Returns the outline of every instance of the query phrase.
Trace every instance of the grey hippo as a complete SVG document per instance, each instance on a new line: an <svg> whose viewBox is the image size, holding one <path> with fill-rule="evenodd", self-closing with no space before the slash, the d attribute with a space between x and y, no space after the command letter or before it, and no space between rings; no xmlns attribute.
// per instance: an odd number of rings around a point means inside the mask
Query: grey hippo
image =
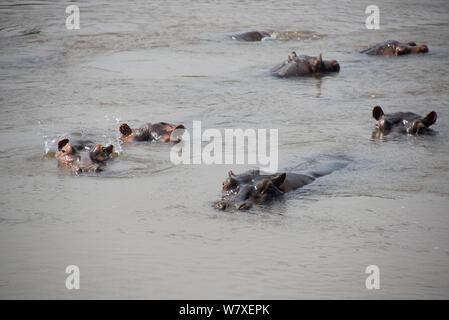
<svg viewBox="0 0 449 320"><path fill-rule="evenodd" d="M96 145L89 141L76 141L71 143L69 139L63 139L58 142L58 152L56 156L58 160L58 167L68 169L77 174L85 172L100 172L104 170L107 161L111 158L110 156L113 151L113 144L105 147L100 144L96 144Z"/></svg>
<svg viewBox="0 0 449 320"><path fill-rule="evenodd" d="M184 125L180 124L175 125L164 122L160 122L155 124L149 123L145 124L138 128L130 128L128 124L124 123L120 125L121 141L151 141L174 142L179 142L183 131L185 129Z"/></svg>
<svg viewBox="0 0 449 320"><path fill-rule="evenodd" d="M252 170L236 175L231 170L228 174L228 177L222 182L222 199L215 204L215 208L221 210L247 210L256 205L265 204L276 198L280 197L286 193L300 188L311 183L317 179L345 167L348 163L336 163L327 170L312 172L306 174L302 174L293 172L285 172L267 175L261 174L259 170Z"/></svg>
<svg viewBox="0 0 449 320"><path fill-rule="evenodd" d="M271 69L271 73L276 76L282 78L303 76L310 75L320 75L326 73L339 72L340 68L339 63L335 60L323 60L321 53L319 57L315 57L304 55L298 55L293 51L292 54L288 56L287 60L277 65Z"/></svg>
<svg viewBox="0 0 449 320"><path fill-rule="evenodd" d="M386 135L392 132L415 135L429 133L433 131L429 127L435 123L437 119L437 113L433 110L424 117L421 115L411 112L400 112L385 114L380 106L374 106L372 113L373 117L376 121L374 136Z"/></svg>
<svg viewBox="0 0 449 320"><path fill-rule="evenodd" d="M262 31L247 31L249 32L238 33L231 36L232 39L244 41L249 41L251 42L256 41L260 41L265 38L269 38L271 36L268 32Z"/></svg>
<svg viewBox="0 0 449 320"><path fill-rule="evenodd" d="M367 49L361 51L361 53L373 55L397 56L401 55L421 53L427 53L429 50L426 44L418 45L414 42L402 43L398 41L394 40L389 40L384 42L379 43Z"/></svg>

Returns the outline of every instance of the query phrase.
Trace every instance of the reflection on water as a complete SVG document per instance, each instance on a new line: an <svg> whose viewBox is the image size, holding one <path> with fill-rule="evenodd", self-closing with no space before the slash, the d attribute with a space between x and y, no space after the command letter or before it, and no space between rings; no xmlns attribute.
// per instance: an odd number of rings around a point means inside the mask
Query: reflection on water
<svg viewBox="0 0 449 320"><path fill-rule="evenodd" d="M65 3L12 1L0 4L0 114L2 120L0 146L0 298L231 298L448 298L449 223L446 211L449 204L448 79L448 1L380 1L381 27L377 32L364 29L364 7L354 0L341 3L287 1L281 6L275 1L166 2L141 0L129 3L89 1L80 2L81 30L65 30ZM211 204L220 197L221 183L228 171L243 172L251 166L173 165L169 160L170 145L158 143L120 144L118 123L172 122L185 124L190 130L193 120L202 120L202 128L279 128L279 167L307 171L336 153L351 160L350 165L249 214L216 212ZM115 158L103 173L92 175L69 175L58 170L55 155L57 141L64 137L86 139L105 145L114 144ZM434 136L390 136L372 140L374 121L371 114L374 105L385 106L390 112L409 111L423 114L432 109L439 113ZM268 70L294 52L338 60L342 69L337 75L284 80L271 77ZM425 43L431 48L429 54L396 58L363 56L357 51L387 39ZM80 265L83 289L76 293L65 290L63 272L68 264ZM228 35L247 30L265 30L272 35L270 41L251 43L231 40ZM371 292L364 288L365 266L373 264L380 266L382 290Z"/></svg>

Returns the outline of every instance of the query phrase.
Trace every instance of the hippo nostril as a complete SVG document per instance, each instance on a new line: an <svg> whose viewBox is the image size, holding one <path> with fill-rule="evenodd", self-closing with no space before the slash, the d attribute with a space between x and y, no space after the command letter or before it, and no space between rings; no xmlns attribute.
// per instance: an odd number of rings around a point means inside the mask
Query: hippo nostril
<svg viewBox="0 0 449 320"><path fill-rule="evenodd" d="M219 210L225 210L226 208L226 204L223 202L220 202L216 203L215 207Z"/></svg>
<svg viewBox="0 0 449 320"><path fill-rule="evenodd" d="M251 207L246 203L242 203L242 204L238 206L238 210L247 210Z"/></svg>

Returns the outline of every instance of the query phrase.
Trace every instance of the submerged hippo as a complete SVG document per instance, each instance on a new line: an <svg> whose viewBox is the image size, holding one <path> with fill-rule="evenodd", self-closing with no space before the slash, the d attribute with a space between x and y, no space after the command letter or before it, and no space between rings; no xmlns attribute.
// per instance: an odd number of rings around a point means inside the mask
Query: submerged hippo
<svg viewBox="0 0 449 320"><path fill-rule="evenodd" d="M272 36L268 33L263 31L248 31L250 32L245 32L232 35L231 38L233 39L245 41L260 41L264 38L266 38Z"/></svg>
<svg viewBox="0 0 449 320"><path fill-rule="evenodd" d="M95 145L88 141L80 141L73 143L75 144L70 143L69 139L63 139L58 142L58 151L57 155L59 167L68 168L78 174L84 172L99 172L103 170L113 150L113 146L111 145L105 147L99 144Z"/></svg>
<svg viewBox="0 0 449 320"><path fill-rule="evenodd" d="M155 124L148 123L138 128L130 128L128 124L125 123L120 126L120 131L122 135L120 140L127 141L148 141L159 140L163 142L179 142L183 131L178 131L185 129L184 125L180 124L176 125L169 124L164 122L160 122ZM175 133L175 129L177 132Z"/></svg>
<svg viewBox="0 0 449 320"><path fill-rule="evenodd" d="M310 75L316 74L315 75L327 73L332 72L339 72L340 68L339 63L335 60L323 60L321 53L319 57L314 57L303 55L297 56L295 52L292 52L292 54L288 56L288 59L271 69L272 74L278 77L284 78L285 77L292 77Z"/></svg>
<svg viewBox="0 0 449 320"><path fill-rule="evenodd" d="M339 164L332 169L320 172L314 172L307 174L302 174L289 172L280 173L269 175L261 175L259 170L251 170L236 176L231 170L228 174L228 178L222 183L222 200L215 204L215 208L222 210L245 210L249 209L254 205L263 204L268 202L273 199L281 196L285 193L302 187L313 182L317 178L327 175L347 165L347 163Z"/></svg>
<svg viewBox="0 0 449 320"><path fill-rule="evenodd" d="M415 42L402 43L398 41L394 40L389 40L384 42L379 43L372 47L361 51L363 53L370 55L385 55L389 56L393 55L397 56L401 55L417 53L426 53L429 51L427 45L423 44L418 46Z"/></svg>
<svg viewBox="0 0 449 320"><path fill-rule="evenodd" d="M380 106L375 106L372 112L373 116L377 121L375 127L376 130L374 136L381 135L379 134L385 135L391 132L410 134L414 135L428 133L432 131L429 127L435 123L437 119L437 114L435 111L431 111L426 117L410 112L398 112L386 115Z"/></svg>

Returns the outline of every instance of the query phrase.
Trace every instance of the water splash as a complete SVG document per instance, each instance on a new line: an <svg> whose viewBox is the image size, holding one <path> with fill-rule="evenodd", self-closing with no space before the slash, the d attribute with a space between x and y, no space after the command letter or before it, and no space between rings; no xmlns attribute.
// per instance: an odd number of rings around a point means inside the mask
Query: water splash
<svg viewBox="0 0 449 320"><path fill-rule="evenodd" d="M106 142L107 141L106 145L110 144L114 145L114 153L118 155L122 154L123 153L122 142L120 139L121 136L119 131L118 128L120 124L121 120L121 118L117 116L113 116L105 115L104 117L108 123L112 123L110 125L113 129L112 133L109 135L102 135Z"/></svg>
<svg viewBox="0 0 449 320"><path fill-rule="evenodd" d="M328 35L322 34L320 34L313 31L305 30L299 31L270 31L271 39L287 41L295 41L314 40L318 40L326 37Z"/></svg>

